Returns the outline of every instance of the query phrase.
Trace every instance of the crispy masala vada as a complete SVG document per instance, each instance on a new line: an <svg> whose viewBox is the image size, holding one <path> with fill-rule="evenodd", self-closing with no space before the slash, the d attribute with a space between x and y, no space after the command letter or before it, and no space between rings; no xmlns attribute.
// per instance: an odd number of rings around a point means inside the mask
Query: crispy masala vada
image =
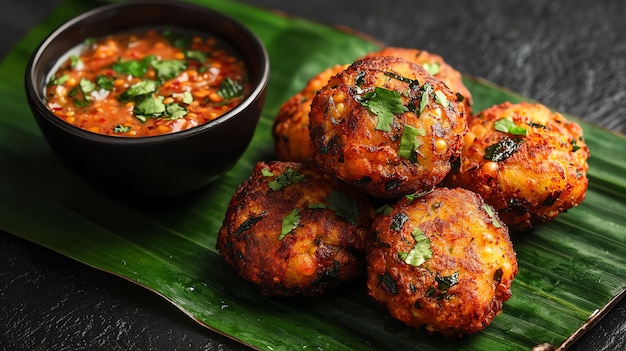
<svg viewBox="0 0 626 351"><path fill-rule="evenodd" d="M354 278L364 269L365 244L369 239L373 210L369 200L348 186L326 176L309 167L299 163L274 161L257 163L251 176L239 186L228 206L227 212L217 238L217 249L228 264L232 266L241 277L259 286L262 294L276 296L315 296Z"/></svg>
<svg viewBox="0 0 626 351"><path fill-rule="evenodd" d="M458 167L454 168L445 181L447 187L462 187L478 193L499 212L499 216L507 225L511 231L525 231L554 219L558 214L578 205L584 200L588 184L586 173L588 169L589 150L584 141L582 128L576 123L567 120L563 115L553 112L541 104L522 103L516 104L507 102L486 109L468 120L469 129Z"/></svg>
<svg viewBox="0 0 626 351"><path fill-rule="evenodd" d="M277 160L297 162L311 162L313 152L310 144L309 127L309 114L311 107L311 102L317 91L327 84L327 83L332 76L344 70L349 65L336 65L323 71L311 79L303 89L285 102L280 108L278 113L273 122L272 133L274 144L275 155Z"/></svg>
<svg viewBox="0 0 626 351"><path fill-rule="evenodd" d="M479 195L464 189L437 188L426 195L412 199L405 197L398 200L391 211L378 215L371 227L375 238L367 255L367 284L369 294L376 300L386 306L392 316L409 326L454 338L478 332L486 327L501 312L503 303L511 297L510 287L518 269L516 257L506 226L500 221L495 211L483 201Z"/></svg>
<svg viewBox="0 0 626 351"><path fill-rule="evenodd" d="M319 90L312 102L309 128L314 154L314 163L324 172L343 181L372 196L382 198L393 198L420 191L429 190L442 181L451 168L453 161L459 157L464 134L467 130L467 123L463 108L458 108L459 95L450 90L444 83L432 77L423 67L401 58L381 56L366 58L355 62L342 72L332 77L326 86Z"/></svg>
<svg viewBox="0 0 626 351"><path fill-rule="evenodd" d="M462 105L465 108L465 112L468 117L471 114L472 98L471 94L463 82L461 73L445 62L441 56L431 53L427 51L409 48L391 47L386 47L379 51L370 53L365 57L378 56L390 56L399 57L422 66L434 77L442 81L452 90L459 93L463 96Z"/></svg>

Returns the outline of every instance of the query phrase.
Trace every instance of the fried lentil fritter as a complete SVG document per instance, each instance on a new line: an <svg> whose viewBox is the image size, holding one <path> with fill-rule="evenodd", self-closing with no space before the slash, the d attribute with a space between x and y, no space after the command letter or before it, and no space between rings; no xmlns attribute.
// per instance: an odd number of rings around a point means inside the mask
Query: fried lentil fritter
<svg viewBox="0 0 626 351"><path fill-rule="evenodd" d="M313 151L310 144L309 127L309 113L311 109L311 103L317 91L327 84L328 80L334 75L344 70L349 65L336 65L323 71L311 79L303 89L284 103L281 107L274 121L272 131L274 142L275 155L277 159L282 161L303 162L311 162Z"/></svg>
<svg viewBox="0 0 626 351"><path fill-rule="evenodd" d="M392 198L432 188L443 180L450 169L453 161L459 156L467 126L463 108L458 108L458 95L450 90L444 83L432 77L423 67L401 58L391 57L370 57L355 62L342 72L332 77L326 86L319 90L311 104L309 129L314 152L314 161L325 173L342 180L375 197Z"/></svg>
<svg viewBox="0 0 626 351"><path fill-rule="evenodd" d="M441 56L431 53L427 51L409 48L391 47L386 47L379 51L368 54L366 57L377 56L390 56L399 57L422 66L432 75L443 82L452 90L459 93L464 97L462 106L465 106L465 112L467 116L471 115L472 98L471 94L462 81L462 77L461 73L445 62Z"/></svg>
<svg viewBox="0 0 626 351"><path fill-rule="evenodd" d="M469 131L466 136L459 167L452 171L444 183L450 187L463 187L478 193L499 212L499 216L507 225L511 231L525 231L555 218L558 214L579 204L584 200L588 184L586 173L588 169L589 150L583 139L583 131L577 123L566 120L561 114L553 112L543 105L527 103L512 104L508 102L488 108L469 119Z"/></svg>
<svg viewBox="0 0 626 351"><path fill-rule="evenodd" d="M226 261L245 279L260 286L262 294L280 296L315 296L357 276L364 268L365 244L369 239L373 210L368 200L348 186L323 175L312 168L299 163L274 161L257 163L251 176L241 184L232 198L217 239L217 248Z"/></svg>
<svg viewBox="0 0 626 351"><path fill-rule="evenodd" d="M400 198L389 213L377 215L371 228L375 238L367 256L367 282L369 294L376 300L385 305L393 317L416 329L424 328L430 333L440 333L451 338L478 332L486 327L501 312L503 303L511 297L510 287L518 269L516 257L506 226L500 221L495 211L483 201L479 195L464 189L438 188L424 196L412 199Z"/></svg>

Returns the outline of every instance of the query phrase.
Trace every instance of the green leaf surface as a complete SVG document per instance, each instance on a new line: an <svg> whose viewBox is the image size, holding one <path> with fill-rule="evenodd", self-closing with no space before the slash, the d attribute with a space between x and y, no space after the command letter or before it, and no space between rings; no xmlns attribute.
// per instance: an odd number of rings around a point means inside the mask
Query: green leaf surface
<svg viewBox="0 0 626 351"><path fill-rule="evenodd" d="M249 6L225 0L195 0L241 20L262 39L269 52L272 72L264 111L251 145L238 163L224 178L195 194L183 198L142 205L122 202L94 191L65 168L54 156L40 133L28 107L23 89L23 73L30 54L45 36L64 21L99 4L91 1L67 0L48 18L21 40L0 65L0 101L5 111L0 117L0 229L44 246L91 266L125 278L155 292L200 323L257 349L268 350L366 350L389 349L450 350L527 350L540 343L560 345L585 324L590 316L605 306L626 288L626 138L582 122L586 140L592 154L589 171L590 185L585 203L532 232L512 237L519 262L519 274L513 285L513 297L505 304L503 312L482 333L454 341L404 327L368 296L363 281L358 281L316 299L288 301L264 297L227 267L215 249L216 237L229 201L237 186L250 175L255 162L274 158L270 127L280 105L317 73L338 63L349 63L378 46L363 38L296 18L284 17ZM474 98L476 111L504 101L518 102L528 99L479 79L466 77L465 81Z"/></svg>

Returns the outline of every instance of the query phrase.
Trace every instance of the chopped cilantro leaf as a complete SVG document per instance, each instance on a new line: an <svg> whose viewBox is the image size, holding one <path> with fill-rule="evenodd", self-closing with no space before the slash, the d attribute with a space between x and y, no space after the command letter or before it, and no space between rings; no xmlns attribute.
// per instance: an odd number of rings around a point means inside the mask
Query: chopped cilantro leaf
<svg viewBox="0 0 626 351"><path fill-rule="evenodd" d="M276 175L267 168L265 167L261 169L261 174L266 177L271 177Z"/></svg>
<svg viewBox="0 0 626 351"><path fill-rule="evenodd" d="M146 74L148 67L152 62L152 61L156 60L155 56L151 55L141 60L136 60L122 61L119 58L118 61L112 64L112 67L115 72L122 74L129 74L135 77L141 78Z"/></svg>
<svg viewBox="0 0 626 351"><path fill-rule="evenodd" d="M495 121L494 126L495 130L516 135L527 135L527 129L523 127L516 125L511 116L504 118Z"/></svg>
<svg viewBox="0 0 626 351"><path fill-rule="evenodd" d="M160 81L165 81L174 78L180 74L187 66L185 61L181 60L168 60L158 61L154 60L151 64L157 71L157 76Z"/></svg>
<svg viewBox="0 0 626 351"><path fill-rule="evenodd" d="M51 84L56 85L60 85L66 82L70 77L67 73L56 78L51 81Z"/></svg>
<svg viewBox="0 0 626 351"><path fill-rule="evenodd" d="M427 72L434 76L435 75L437 75L440 71L440 69L441 65L437 62L433 62L431 63L427 62L422 65L422 66Z"/></svg>
<svg viewBox="0 0 626 351"><path fill-rule="evenodd" d="M377 124L375 128L377 130L390 132L393 119L395 113L400 113L407 112L408 108L402 105L402 101L399 93L394 90L389 90L384 88L376 87L374 91L362 95L360 103L363 106L370 112L378 117Z"/></svg>
<svg viewBox="0 0 626 351"><path fill-rule="evenodd" d="M353 223L358 219L359 213L358 202L354 198L343 193L338 191L332 190L329 196L325 199L328 203L327 207L335 212L339 216L345 219L349 222Z"/></svg>
<svg viewBox="0 0 626 351"><path fill-rule="evenodd" d="M413 127L409 125L405 125L402 134L398 151L399 156L408 160L414 163L417 161L418 148L423 144L416 136L424 136L426 135L424 131L418 128Z"/></svg>
<svg viewBox="0 0 626 351"><path fill-rule="evenodd" d="M82 92L86 95L90 93L95 90L95 84L91 81L87 79L83 78L80 79L79 85Z"/></svg>
<svg viewBox="0 0 626 351"><path fill-rule="evenodd" d="M217 94L224 99L230 99L242 96L243 92L243 86L238 82L234 80L229 77L225 77L220 84Z"/></svg>
<svg viewBox="0 0 626 351"><path fill-rule="evenodd" d="M114 85L114 79L111 77L104 75L98 75L96 78L96 84L103 89L107 90L109 91L113 89Z"/></svg>
<svg viewBox="0 0 626 351"><path fill-rule="evenodd" d="M434 191L435 188L432 188L432 189L424 191L406 195L405 196L409 201L413 201L415 198L419 198L424 196Z"/></svg>
<svg viewBox="0 0 626 351"><path fill-rule="evenodd" d="M576 139L572 139L570 142L570 143L572 146L572 151L570 152L575 152L580 149L580 147L577 143Z"/></svg>
<svg viewBox="0 0 626 351"><path fill-rule="evenodd" d="M430 95L432 94L433 90L431 85L427 83L422 86L421 91L421 96L420 100L419 107L417 114L418 118L421 115L424 109L428 104L430 100Z"/></svg>
<svg viewBox="0 0 626 351"><path fill-rule="evenodd" d="M313 209L324 209L328 207L325 204L321 203L313 203L315 204L310 204L309 203L308 208Z"/></svg>
<svg viewBox="0 0 626 351"><path fill-rule="evenodd" d="M207 53L203 51L197 50L187 50L185 53L185 57L188 59L197 61L201 63L203 63L207 58Z"/></svg>
<svg viewBox="0 0 626 351"><path fill-rule="evenodd" d="M124 126L120 124L118 124L113 128L113 132L116 133L122 133L130 131L131 128L128 126Z"/></svg>
<svg viewBox="0 0 626 351"><path fill-rule="evenodd" d="M181 106L177 103L171 103L166 105L166 114L170 120L178 119L184 117L188 114L188 110L184 107Z"/></svg>
<svg viewBox="0 0 626 351"><path fill-rule="evenodd" d="M281 240L288 234L292 231L299 225L300 217L298 208L294 208L288 215L283 218L281 228L281 233L278 239Z"/></svg>
<svg viewBox="0 0 626 351"><path fill-rule="evenodd" d="M71 55L70 58L70 64L71 68L74 68L79 67L82 65L82 61L80 60L79 56L75 55Z"/></svg>
<svg viewBox="0 0 626 351"><path fill-rule="evenodd" d="M432 258L432 252L430 240L419 228L415 228L412 233L412 236L415 241L413 248L407 253L402 252L398 252L398 256L401 260L410 265L417 267L424 263L427 259Z"/></svg>
<svg viewBox="0 0 626 351"><path fill-rule="evenodd" d="M438 90L434 92L435 100L435 101L444 107L446 107L449 105L449 101L448 101L446 96L442 91Z"/></svg>
<svg viewBox="0 0 626 351"><path fill-rule="evenodd" d="M418 87L419 87L419 83L417 80L404 77L397 74L393 72L387 71L385 71L384 74L389 77L396 79L403 82L408 83L411 88Z"/></svg>
<svg viewBox="0 0 626 351"><path fill-rule="evenodd" d="M157 88L156 82L151 80L144 80L136 83L130 86L126 91L124 95L132 97L144 95L155 92Z"/></svg>
<svg viewBox="0 0 626 351"><path fill-rule="evenodd" d="M287 168L284 172L277 176L276 179L269 183L268 184L271 190L275 191L289 185L301 182L305 176L295 171L291 168Z"/></svg>
<svg viewBox="0 0 626 351"><path fill-rule="evenodd" d="M509 138L504 138L498 142L487 147L486 146L484 157L486 159L496 162L502 161L508 158L518 150L523 140L518 138L513 139Z"/></svg>
<svg viewBox="0 0 626 351"><path fill-rule="evenodd" d="M492 207L490 205L484 204L486 205L482 205L482 207L488 215L490 217L492 225L497 228L500 228L501 226L500 222L498 221L494 211Z"/></svg>
<svg viewBox="0 0 626 351"><path fill-rule="evenodd" d="M135 116L142 121L145 122L147 118L157 118L162 116L165 112L166 108L162 101L163 101L164 97L162 96L156 96L151 94L147 96L136 105L134 107L133 112Z"/></svg>
<svg viewBox="0 0 626 351"><path fill-rule="evenodd" d="M183 98L182 102L186 104L191 104L193 101L193 97L191 93L192 92L186 91L183 94Z"/></svg>

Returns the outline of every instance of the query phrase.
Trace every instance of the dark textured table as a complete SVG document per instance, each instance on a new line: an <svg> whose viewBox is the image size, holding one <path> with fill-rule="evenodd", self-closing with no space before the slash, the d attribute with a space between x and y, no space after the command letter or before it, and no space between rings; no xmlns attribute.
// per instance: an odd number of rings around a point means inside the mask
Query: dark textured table
<svg viewBox="0 0 626 351"><path fill-rule="evenodd" d="M390 45L420 48L442 55L447 62L464 73L482 77L553 107L614 131L626 133L626 2L619 0L571 1L526 0L505 2L497 0L457 1L450 0L421 2L410 0L366 2L329 0L304 2L283 0L246 0L245 2L323 23L350 27ZM156 295L117 277L101 272L19 238L0 231L0 350L242 350L246 348L220 335L204 329ZM60 0L3 0L0 4L0 58L4 57L18 39L45 17ZM626 350L626 300L625 298L569 349L578 351L595 350Z"/></svg>

